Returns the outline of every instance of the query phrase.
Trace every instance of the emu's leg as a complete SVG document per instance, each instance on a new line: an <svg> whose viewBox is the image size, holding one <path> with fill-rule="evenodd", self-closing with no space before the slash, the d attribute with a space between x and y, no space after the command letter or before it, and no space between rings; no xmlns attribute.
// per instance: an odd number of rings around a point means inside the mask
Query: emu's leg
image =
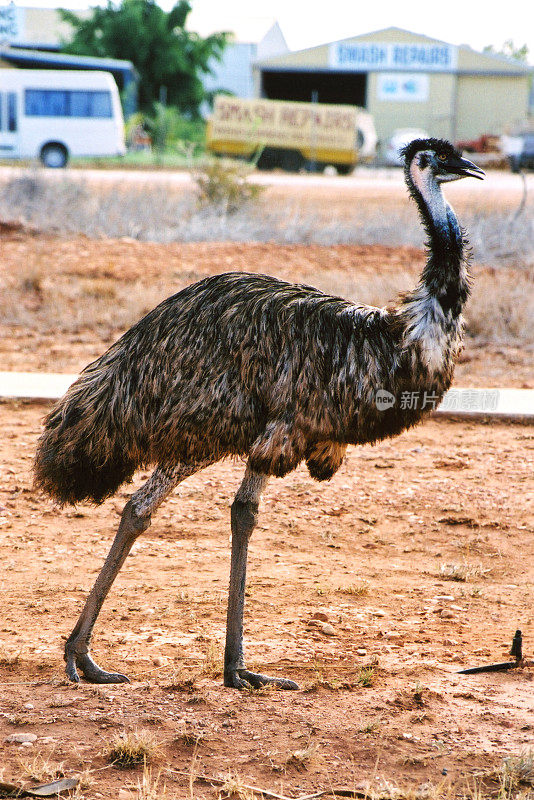
<svg viewBox="0 0 534 800"><path fill-rule="evenodd" d="M150 526L152 514L177 484L190 475L207 465L207 463L186 465L182 464L168 468L158 467L147 482L131 497L124 508L118 530L106 560L86 601L85 605L74 629L66 642L64 656L66 663L66 673L70 680L79 682L79 669L88 681L95 683L113 683L130 682L124 674L104 671L94 662L89 653L89 645L93 628L103 603L136 538Z"/></svg>
<svg viewBox="0 0 534 800"><path fill-rule="evenodd" d="M270 677L251 672L245 668L243 646L243 621L248 543L253 530L257 522L258 507L261 494L267 482L267 476L256 473L247 465L245 476L232 504L231 511L232 546L226 641L224 667L224 686L236 688L252 687L257 688L266 685L272 685L285 689L298 689L297 684L290 680Z"/></svg>

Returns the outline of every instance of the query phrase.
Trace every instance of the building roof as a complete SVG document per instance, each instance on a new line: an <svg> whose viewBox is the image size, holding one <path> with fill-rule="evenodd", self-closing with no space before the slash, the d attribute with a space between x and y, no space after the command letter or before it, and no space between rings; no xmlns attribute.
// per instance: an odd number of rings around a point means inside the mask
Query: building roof
<svg viewBox="0 0 534 800"><path fill-rule="evenodd" d="M257 63L258 67L268 69L288 69L293 70L326 69L330 67L329 55L332 46L347 45L369 42L384 43L395 42L433 44L454 48L457 52L457 64L451 71L459 73L505 75L522 75L534 73L534 68L523 62L499 54L477 52L467 45L456 46L438 39L397 27L388 27L340 40L292 52L271 58L262 60Z"/></svg>
<svg viewBox="0 0 534 800"><path fill-rule="evenodd" d="M73 55L69 54L28 49L0 45L0 59L11 64L37 68L53 68L97 69L113 72L134 73L134 68L132 62L124 60Z"/></svg>

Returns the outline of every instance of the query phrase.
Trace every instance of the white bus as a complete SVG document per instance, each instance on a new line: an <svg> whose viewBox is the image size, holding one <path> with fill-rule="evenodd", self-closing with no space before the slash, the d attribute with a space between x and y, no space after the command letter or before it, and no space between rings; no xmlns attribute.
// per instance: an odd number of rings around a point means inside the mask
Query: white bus
<svg viewBox="0 0 534 800"><path fill-rule="evenodd" d="M0 158L38 158L45 166L56 168L65 167L71 156L97 157L102 156L123 155L125 151L124 121L117 86L112 74L101 71L48 70L15 69L0 69Z"/></svg>

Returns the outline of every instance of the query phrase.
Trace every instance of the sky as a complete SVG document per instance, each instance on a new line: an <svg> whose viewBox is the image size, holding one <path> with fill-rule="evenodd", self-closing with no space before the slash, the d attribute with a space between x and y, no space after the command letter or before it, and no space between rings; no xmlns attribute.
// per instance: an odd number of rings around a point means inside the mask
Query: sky
<svg viewBox="0 0 534 800"><path fill-rule="evenodd" d="M199 28L205 23L224 26L225 16L268 15L277 19L291 49L300 49L392 26L400 27L454 44L468 44L477 51L490 44L500 47L506 39L512 39L516 45L521 46L526 43L529 47L529 62L534 65L534 3L530 0L512 0L495 5L469 0L448 0L440 2L428 0L330 0L321 3L308 0L222 0L190 0L193 9L190 16L192 29L196 20Z"/></svg>
<svg viewBox="0 0 534 800"><path fill-rule="evenodd" d="M205 35L209 30L228 29L230 21L255 17L274 18L279 22L290 49L300 49L376 30L393 25L436 38L452 44L467 44L477 51L490 44L498 48L510 38L519 47L526 43L529 48L529 63L534 65L534 3L530 0L512 0L494 5L471 0L450 0L439 2L428 0L359 0L330 0L321 3L309 0L190 0L192 7L188 27ZM43 7L55 7L61 3L50 0L16 0L16 4ZM65 7L79 9L98 4L97 0L62 0ZM173 5L173 0L157 0L166 11Z"/></svg>

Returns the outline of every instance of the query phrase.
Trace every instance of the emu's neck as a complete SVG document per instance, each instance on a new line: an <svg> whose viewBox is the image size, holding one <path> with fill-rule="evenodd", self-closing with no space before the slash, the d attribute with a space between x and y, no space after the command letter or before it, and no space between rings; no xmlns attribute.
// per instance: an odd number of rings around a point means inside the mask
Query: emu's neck
<svg viewBox="0 0 534 800"><path fill-rule="evenodd" d="M418 207L423 224L428 236L428 258L421 277L421 285L440 305L445 316L458 317L469 294L469 282L464 253L464 238L453 209L443 196L441 187L428 170L421 170L417 164L412 164L406 175L408 188Z"/></svg>
<svg viewBox="0 0 534 800"><path fill-rule="evenodd" d="M412 369L424 381L438 380L446 388L450 383L455 358L461 346L462 326L461 312L469 293L469 279L464 252L464 239L452 208L444 199L439 185L428 171L416 168L405 171L408 188L418 207L427 236L428 258L417 288L405 298L400 311L404 330L403 349L412 355Z"/></svg>

